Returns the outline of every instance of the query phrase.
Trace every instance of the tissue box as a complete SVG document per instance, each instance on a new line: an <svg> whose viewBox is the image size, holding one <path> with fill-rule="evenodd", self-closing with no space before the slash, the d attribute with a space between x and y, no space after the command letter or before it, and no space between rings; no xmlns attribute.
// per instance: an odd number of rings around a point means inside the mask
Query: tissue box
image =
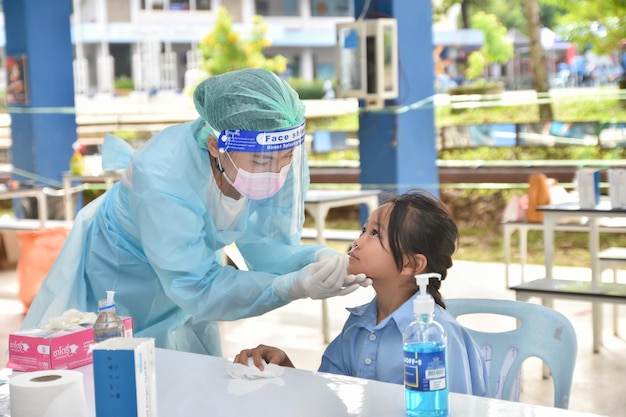
<svg viewBox="0 0 626 417"><path fill-rule="evenodd" d="M92 363L92 356L90 348L94 343L93 323L88 324L74 325L62 330L51 330L39 328L17 331L9 335L9 359L7 367L15 370L26 371L57 369L72 369ZM126 331L126 337L133 337L132 317L122 317Z"/></svg>
<svg viewBox="0 0 626 417"><path fill-rule="evenodd" d="M155 343L153 338L113 338L94 345L93 352L93 370L96 413L96 417L155 417L157 413L155 359Z"/></svg>
<svg viewBox="0 0 626 417"><path fill-rule="evenodd" d="M577 178L579 197L579 203L581 208L594 208L599 204L600 198L600 171L593 169L587 168L578 170Z"/></svg>
<svg viewBox="0 0 626 417"><path fill-rule="evenodd" d="M614 168L608 170L609 194L612 208L626 208L626 169L620 168L621 169Z"/></svg>

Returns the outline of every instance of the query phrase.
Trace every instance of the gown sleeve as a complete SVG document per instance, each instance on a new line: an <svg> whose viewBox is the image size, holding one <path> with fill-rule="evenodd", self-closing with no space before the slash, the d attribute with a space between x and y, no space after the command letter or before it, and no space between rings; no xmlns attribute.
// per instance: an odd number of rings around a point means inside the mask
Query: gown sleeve
<svg viewBox="0 0 626 417"><path fill-rule="evenodd" d="M146 256L148 262L154 270L167 296L189 314L211 320L230 320L259 315L286 304L285 300L280 299L272 290L271 284L276 274L257 271L240 271L228 266L221 266L221 260L216 254L217 248L209 247L205 240L204 216L206 212L206 194L199 193L183 174L158 169L158 165L152 159L149 164L135 164L133 168L133 181L129 196L129 208L131 220L136 224L138 242Z"/></svg>

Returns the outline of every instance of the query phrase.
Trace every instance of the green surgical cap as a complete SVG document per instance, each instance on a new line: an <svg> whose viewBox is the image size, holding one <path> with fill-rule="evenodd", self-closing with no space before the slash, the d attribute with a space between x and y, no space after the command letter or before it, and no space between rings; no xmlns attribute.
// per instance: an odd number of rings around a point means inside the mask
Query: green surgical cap
<svg viewBox="0 0 626 417"><path fill-rule="evenodd" d="M295 90L285 81L272 72L262 69L247 69L237 70L208 78L198 85L194 92L194 104L202 119L211 126L205 124L196 133L196 140L202 148L207 149L207 138L209 134L213 134L229 129L234 129L258 131L268 131L293 127L300 123L304 120L304 106Z"/></svg>

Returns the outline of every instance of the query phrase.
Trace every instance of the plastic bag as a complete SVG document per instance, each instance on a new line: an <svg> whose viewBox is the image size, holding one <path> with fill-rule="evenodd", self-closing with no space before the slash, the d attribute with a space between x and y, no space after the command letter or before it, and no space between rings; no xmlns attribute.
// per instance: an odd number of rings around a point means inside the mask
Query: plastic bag
<svg viewBox="0 0 626 417"><path fill-rule="evenodd" d="M17 232L18 239L20 244L20 253L17 264L18 292L18 298L24 306L24 312L27 312L42 283L57 257L62 248L69 233L69 230L65 228L53 228L30 231L21 231Z"/></svg>
<svg viewBox="0 0 626 417"><path fill-rule="evenodd" d="M538 206L550 204L551 201L550 196L550 186L555 183L555 179L550 179L544 174L531 174L529 178L528 204L527 219L528 222L535 222L539 223L543 222L543 214L535 209Z"/></svg>

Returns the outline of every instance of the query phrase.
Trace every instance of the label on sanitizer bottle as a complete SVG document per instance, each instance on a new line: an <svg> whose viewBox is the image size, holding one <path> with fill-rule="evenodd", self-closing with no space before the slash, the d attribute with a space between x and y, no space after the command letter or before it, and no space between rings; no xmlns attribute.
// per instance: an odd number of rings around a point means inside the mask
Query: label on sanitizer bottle
<svg viewBox="0 0 626 417"><path fill-rule="evenodd" d="M405 350L404 357L405 386L407 389L419 391L436 391L446 389L446 379L445 350L441 349L436 351L426 352L420 352Z"/></svg>

